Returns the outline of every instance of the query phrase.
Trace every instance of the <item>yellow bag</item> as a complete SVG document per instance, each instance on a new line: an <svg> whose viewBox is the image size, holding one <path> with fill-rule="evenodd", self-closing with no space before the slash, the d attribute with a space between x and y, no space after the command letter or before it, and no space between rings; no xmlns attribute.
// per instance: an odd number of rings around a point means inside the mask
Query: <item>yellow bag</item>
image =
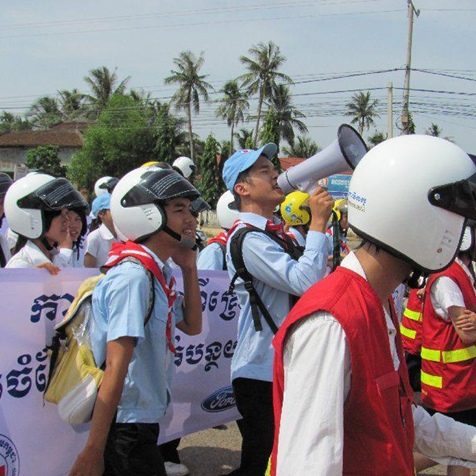
<svg viewBox="0 0 476 476"><path fill-rule="evenodd" d="M62 323L55 327L56 334L49 349L50 361L50 369L48 383L45 393L45 400L58 405L58 410L61 418L72 425L79 425L90 420L104 372L96 365L89 341L89 326L92 310L91 298L95 287L105 275L100 275L84 281L79 288L78 293Z"/></svg>

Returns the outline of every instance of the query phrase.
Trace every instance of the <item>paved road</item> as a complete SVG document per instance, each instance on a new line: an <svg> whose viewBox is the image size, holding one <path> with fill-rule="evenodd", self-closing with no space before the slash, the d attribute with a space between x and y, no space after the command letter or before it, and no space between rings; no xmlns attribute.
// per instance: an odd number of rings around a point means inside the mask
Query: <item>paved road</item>
<svg viewBox="0 0 476 476"><path fill-rule="evenodd" d="M190 476L217 476L228 473L232 470L238 467L240 458L241 437L235 422L227 425L227 430L206 430L183 438L179 450L181 457L183 463L187 465L190 471ZM446 475L446 468L438 466L421 473L427 476L434 475ZM471 475L476 476L476 470L472 470Z"/></svg>

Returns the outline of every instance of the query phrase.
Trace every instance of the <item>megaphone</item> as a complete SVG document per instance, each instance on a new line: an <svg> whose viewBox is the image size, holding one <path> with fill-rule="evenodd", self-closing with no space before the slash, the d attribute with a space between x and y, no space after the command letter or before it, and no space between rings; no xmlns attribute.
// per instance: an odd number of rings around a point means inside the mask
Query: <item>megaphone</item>
<svg viewBox="0 0 476 476"><path fill-rule="evenodd" d="M352 127L346 124L339 126L337 139L325 149L308 159L282 173L278 178L278 185L286 195L294 191L299 190L310 194L317 188L319 180L337 173L353 171L368 150L364 141L358 132Z"/></svg>

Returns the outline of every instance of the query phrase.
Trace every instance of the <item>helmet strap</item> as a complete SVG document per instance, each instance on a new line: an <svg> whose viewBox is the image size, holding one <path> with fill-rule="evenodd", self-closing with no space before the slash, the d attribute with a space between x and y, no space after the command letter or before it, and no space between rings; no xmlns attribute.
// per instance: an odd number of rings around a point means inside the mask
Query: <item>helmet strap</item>
<svg viewBox="0 0 476 476"><path fill-rule="evenodd" d="M47 250L48 251L50 252L51 251L56 247L57 247L57 244L55 243L56 246L51 246L48 241L44 236L41 240L41 241Z"/></svg>
<svg viewBox="0 0 476 476"><path fill-rule="evenodd" d="M163 231L176 240L180 242L180 243L183 247L188 249L195 250L197 249L197 245L196 241L192 238L187 236L181 235L172 230L167 226L163 226L162 231Z"/></svg>

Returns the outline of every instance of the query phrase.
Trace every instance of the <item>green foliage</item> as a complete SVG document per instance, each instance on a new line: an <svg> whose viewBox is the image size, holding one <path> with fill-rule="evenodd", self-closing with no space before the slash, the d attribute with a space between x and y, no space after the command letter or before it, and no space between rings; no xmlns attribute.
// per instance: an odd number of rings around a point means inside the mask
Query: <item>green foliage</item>
<svg viewBox="0 0 476 476"><path fill-rule="evenodd" d="M253 130L244 128L240 128L240 129L238 133L234 133L234 137L238 142L238 149L248 149L253 147Z"/></svg>
<svg viewBox="0 0 476 476"><path fill-rule="evenodd" d="M372 135L368 137L367 142L371 144L372 147L377 145L387 139L387 137L385 133L376 130Z"/></svg>
<svg viewBox="0 0 476 476"><path fill-rule="evenodd" d="M6 111L2 111L4 112L0 116L0 135L8 132L13 131L27 130L31 129L33 125L27 119L23 119L22 117L14 115Z"/></svg>
<svg viewBox="0 0 476 476"><path fill-rule="evenodd" d="M220 152L220 145L211 133L206 139L203 152L199 162L200 168L200 178L198 181L197 186L201 193L203 198L214 208L219 198L225 191L225 186L221 177L222 167L217 164L217 156Z"/></svg>
<svg viewBox="0 0 476 476"><path fill-rule="evenodd" d="M365 93L361 91L352 96L352 101L346 105L348 111L345 115L353 117L351 123L358 125L359 134L363 134L364 129L368 129L375 124L374 118L380 117L377 111L377 107L379 104L379 100L372 100L370 90Z"/></svg>
<svg viewBox="0 0 476 476"><path fill-rule="evenodd" d="M169 104L157 104L156 128L155 132L156 138L155 153L158 160L165 161L171 163L182 153L187 141L187 135L183 128L185 124L184 120L171 114Z"/></svg>
<svg viewBox="0 0 476 476"><path fill-rule="evenodd" d="M95 182L98 178L107 175L114 176L119 178L131 170L156 157L154 153L156 142L154 131L148 124L148 120L150 112L147 108L130 97L121 95L113 95L108 102L95 125L91 126L86 132L83 150L75 155L68 169L68 175L77 186L92 190Z"/></svg>
<svg viewBox="0 0 476 476"><path fill-rule="evenodd" d="M34 149L32 149L27 152L25 163L28 169L38 171L57 177L66 177L66 167L62 166L59 157L59 147L55 146L41 146Z"/></svg>
<svg viewBox="0 0 476 476"><path fill-rule="evenodd" d="M265 121L260 136L261 146L271 142L277 144L279 153L279 125L276 113L273 108L270 108L267 113ZM280 165L277 155L271 159L274 165L279 169Z"/></svg>
<svg viewBox="0 0 476 476"><path fill-rule="evenodd" d="M283 147L283 153L287 156L297 158L307 158L311 157L321 150L317 143L311 139L307 136L298 136L296 140L291 143L289 147Z"/></svg>
<svg viewBox="0 0 476 476"><path fill-rule="evenodd" d="M34 102L27 115L28 119L32 122L37 129L47 129L56 124L62 122L62 114L58 102L54 97L44 96Z"/></svg>

